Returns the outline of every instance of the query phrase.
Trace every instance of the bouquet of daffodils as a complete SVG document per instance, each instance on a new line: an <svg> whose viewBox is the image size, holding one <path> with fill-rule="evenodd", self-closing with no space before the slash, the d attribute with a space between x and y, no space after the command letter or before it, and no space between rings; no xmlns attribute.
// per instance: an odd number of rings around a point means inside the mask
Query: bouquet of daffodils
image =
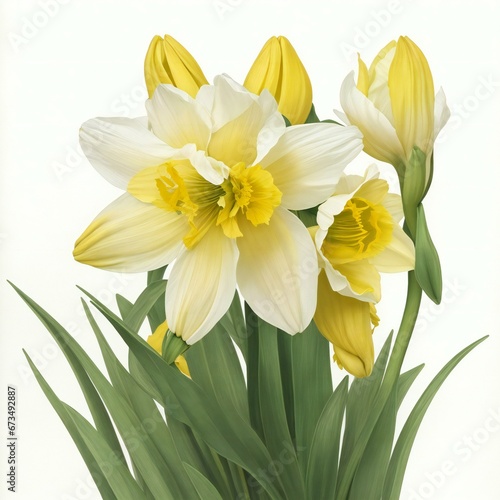
<svg viewBox="0 0 500 500"><path fill-rule="evenodd" d="M133 301L117 294L114 311L85 290L84 310L101 350L107 371L104 375L87 353L55 319L19 289L15 289L54 337L65 355L89 406L92 422L60 400L27 356L39 384L69 432L105 500L287 499L292 500L398 500L413 441L429 404L450 372L482 339L463 349L437 374L418 401L396 437L397 411L423 365L402 372L402 365L418 314L422 292L439 304L442 286L439 258L429 233L422 202L432 182L434 141L450 115L442 89L436 93L428 62L416 44L406 37L388 43L368 68L360 58L356 82L353 71L341 84L339 121L318 119L313 105L311 84L304 66L286 37L273 37L264 45L242 85L226 75L218 75L210 85L192 55L172 37L154 37L146 54L147 118L95 118L81 125L80 144L92 167L124 193L100 212L75 243L74 257L79 262L106 270L148 274L145 290ZM381 299L380 272L408 272L407 301L394 342L391 333L375 359L373 335L379 321L375 306ZM400 194L393 193L373 163L362 176L344 174L345 167L363 150L377 160L394 165L399 180ZM111 324L128 347L128 362L118 359L101 330L96 313ZM344 370L349 374L334 388L331 370Z"/></svg>

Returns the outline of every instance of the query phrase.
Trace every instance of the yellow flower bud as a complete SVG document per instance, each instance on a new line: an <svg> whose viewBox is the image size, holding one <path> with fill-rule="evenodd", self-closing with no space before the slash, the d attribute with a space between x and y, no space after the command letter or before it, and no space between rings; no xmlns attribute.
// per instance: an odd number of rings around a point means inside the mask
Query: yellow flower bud
<svg viewBox="0 0 500 500"><path fill-rule="evenodd" d="M450 115L442 89L435 96L433 79L427 60L417 45L407 37L402 36L396 41L392 41L382 49L368 68L363 61L359 59L357 84L351 74L345 79L341 89L341 104L349 122L359 128L364 136L364 151L376 159L394 164L402 180L414 150L423 152L423 187L421 195L430 182L431 172L430 158L436 137Z"/></svg>
<svg viewBox="0 0 500 500"><path fill-rule="evenodd" d="M192 55L178 42L172 37L167 35L163 38L157 35L152 40L146 55L144 67L146 86L150 97L152 96L156 88L160 84L170 84L188 93L190 96L195 97L200 87L208 82L203 73L200 67Z"/></svg>
<svg viewBox="0 0 500 500"><path fill-rule="evenodd" d="M243 85L253 93L260 94L265 88L272 94L278 103L278 110L293 124L300 124L305 122L312 106L312 86L308 75L295 50L287 38L282 36L269 38L250 69Z"/></svg>

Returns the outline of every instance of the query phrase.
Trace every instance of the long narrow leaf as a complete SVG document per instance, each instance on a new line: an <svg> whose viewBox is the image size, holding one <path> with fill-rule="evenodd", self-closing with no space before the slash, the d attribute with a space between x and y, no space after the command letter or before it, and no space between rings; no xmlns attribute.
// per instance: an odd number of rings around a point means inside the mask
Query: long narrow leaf
<svg viewBox="0 0 500 500"><path fill-rule="evenodd" d="M384 485L383 491L382 500L395 500L399 499L404 476L410 453L416 436L421 423L430 404L441 386L452 371L464 357L488 337L483 337L468 346L451 359L436 376L431 382L417 402L409 416L398 438L390 461Z"/></svg>
<svg viewBox="0 0 500 500"><path fill-rule="evenodd" d="M104 453L106 461L102 461L100 456L96 457L87 444L81 434L72 416L68 411L66 406L55 394L26 352L24 353L38 383L49 401L65 426L76 445L92 476L100 493L104 500L118 500L118 494L132 495L134 491L137 496L133 498L143 498L142 493L138 487L125 464L116 457L110 447ZM109 462L111 457L113 457L113 467L111 471L108 467L102 467L102 465ZM101 444L102 448L106 448L106 441L101 438ZM120 491L124 486L127 491ZM125 499L133 497L124 496Z"/></svg>
<svg viewBox="0 0 500 500"><path fill-rule="evenodd" d="M282 390L281 374L279 364L277 332L276 328L259 319L259 356L258 379L261 416L266 445L278 469L279 475L277 479L282 480L287 499L303 500L305 494L303 479L300 471L295 449L289 432Z"/></svg>
<svg viewBox="0 0 500 500"><path fill-rule="evenodd" d="M209 395L215 398L222 408L229 407L238 412L243 418L249 422L249 414L246 387L240 362L234 346L228 334L219 323L204 338L189 349L185 355L190 371L192 379Z"/></svg>
<svg viewBox="0 0 500 500"><path fill-rule="evenodd" d="M96 307L104 314L127 344L157 387L162 396L166 411L195 430L218 453L249 471L272 496L279 499L282 493L280 485L271 478L258 473L267 468L272 460L263 444L250 426L235 412L225 412L193 382L169 365L139 337L118 317L89 293L85 291Z"/></svg>
<svg viewBox="0 0 500 500"><path fill-rule="evenodd" d="M329 343L319 332L314 322L303 332L294 336L291 343L292 356L291 373L283 374L293 380L293 395L295 432L297 452L303 475L305 476L311 444L318 420L333 391L331 373L331 363Z"/></svg>
<svg viewBox="0 0 500 500"><path fill-rule="evenodd" d="M163 459L163 469L165 477L169 484L174 483L185 498L195 494L188 477L185 472L175 448L173 440L169 430L156 405L151 397L145 392L125 369L113 352L92 315L86 303L82 301L85 312L98 341L112 384L127 401L139 419L141 427L140 432L150 437L149 443L153 444Z"/></svg>
<svg viewBox="0 0 500 500"><path fill-rule="evenodd" d="M311 500L334 498L334 494L337 480L338 464L341 430L348 392L348 377L345 377L332 394L325 406L318 421L312 441L306 477L307 498Z"/></svg>
<svg viewBox="0 0 500 500"><path fill-rule="evenodd" d="M184 463L184 467L195 487L199 496L203 500L223 500L219 493L212 483L202 474L194 468L188 464Z"/></svg>

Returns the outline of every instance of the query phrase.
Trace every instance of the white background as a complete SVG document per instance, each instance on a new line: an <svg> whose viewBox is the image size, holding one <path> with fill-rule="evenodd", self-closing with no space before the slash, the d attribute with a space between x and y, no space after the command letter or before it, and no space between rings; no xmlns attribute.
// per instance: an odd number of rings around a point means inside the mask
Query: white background
<svg viewBox="0 0 500 500"><path fill-rule="evenodd" d="M499 3L493 0L456 1L392 0L368 1L202 0L196 1L12 0L2 2L1 151L1 202L0 235L1 257L1 331L0 440L6 433L5 403L7 383L18 387L18 498L28 500L69 500L98 498L97 491L71 439L29 372L21 350L25 347L60 397L87 415L76 381L48 334L5 282L9 278L50 311L66 327L76 332L77 339L98 359L96 346L81 314L76 284L82 285L110 304L111 293L119 292L133 300L144 285L144 276L117 275L83 266L72 260L73 242L102 207L116 197L118 192L96 174L78 149L77 136L80 123L95 116L135 116L144 114L143 58L152 35L171 33L193 53L209 78L224 71L241 82L263 43L272 35L285 34L295 46L311 76L317 113L322 118L333 117L333 108L339 108L338 94L342 78L356 66L356 50L368 62L390 40L402 34L410 36L428 57L437 87L444 87L453 116L436 147L435 181L425 203L428 221L443 264L444 300L439 308L425 301L405 365L409 368L425 361L426 367L408 397L413 404L436 372L460 349L487 333L492 337L463 361L439 392L422 424L407 471L401 499L494 500L500 496L500 408L499 271L498 258L500 91ZM377 347L400 319L405 292L405 276L391 276L384 280L383 299L379 309L382 323L375 333ZM7 451L3 440L0 449L0 498L9 498L4 474ZM363 169L371 161L362 154L351 170ZM117 351L124 352L122 344L109 332ZM381 167L394 185L392 168ZM404 405L401 416L407 415L410 405Z"/></svg>

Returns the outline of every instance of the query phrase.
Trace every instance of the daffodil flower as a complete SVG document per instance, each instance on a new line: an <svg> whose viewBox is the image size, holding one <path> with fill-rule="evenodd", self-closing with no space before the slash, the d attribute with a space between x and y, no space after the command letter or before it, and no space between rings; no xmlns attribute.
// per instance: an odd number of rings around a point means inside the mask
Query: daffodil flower
<svg viewBox="0 0 500 500"><path fill-rule="evenodd" d="M250 69L244 82L244 86L252 93L259 94L266 88L278 103L278 110L293 124L301 124L306 121L312 106L312 86L306 70L292 45L286 37L281 36L270 38L263 47ZM200 87L208 83L200 67L192 55L177 41L168 34L164 38L155 35L146 54L144 69L147 88L150 98L160 83L171 84L185 91L194 98Z"/></svg>
<svg viewBox="0 0 500 500"><path fill-rule="evenodd" d="M166 314L170 329L190 345L207 334L227 310L234 296L236 285L254 312L264 320L291 334L304 330L312 318L316 305L317 273L307 271L306 263L315 259L315 249L306 228L291 211L317 206L331 195L343 169L362 149L362 136L357 128L325 123L286 127L275 101L267 91L254 95L228 77L219 75L212 86L203 86L194 98L170 85L159 85L151 99L146 102L148 119L98 118L86 122L81 128L81 146L93 166L110 182L126 192L101 212L76 242L74 256L79 261L96 267L123 272L149 271L173 262L166 292Z"/></svg>
<svg viewBox="0 0 500 500"><path fill-rule="evenodd" d="M428 187L432 173L431 157L435 139L449 118L450 114L442 88L435 96L433 79L427 60L418 46L407 37L402 36L397 41L392 41L381 50L368 69L364 62L359 58L358 80L356 84L353 71L345 79L341 88L340 98L346 122L357 125L363 133L364 149L366 153L379 160L395 165L401 180L405 178L405 170L409 168L409 163L415 148L422 152L424 176L420 194L421 198Z"/></svg>
<svg viewBox="0 0 500 500"><path fill-rule="evenodd" d="M400 196L388 192L388 182L379 178L379 173L375 166L370 166L363 177L354 175L342 175L332 196L319 207L317 217L318 226L310 228L316 246L321 270L318 287L318 304L314 318L319 330L334 346L336 361L348 371L358 377L364 377L371 373L374 355L372 336L373 327L378 323L374 306L381 298L380 281L380 272L401 272L413 269L415 258L413 243L399 225L403 212Z"/></svg>

